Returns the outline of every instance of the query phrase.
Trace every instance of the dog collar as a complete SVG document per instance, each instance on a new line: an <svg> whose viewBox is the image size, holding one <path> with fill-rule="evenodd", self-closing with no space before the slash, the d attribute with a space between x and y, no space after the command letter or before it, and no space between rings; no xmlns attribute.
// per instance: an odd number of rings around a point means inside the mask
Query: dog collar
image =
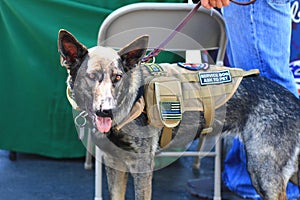
<svg viewBox="0 0 300 200"><path fill-rule="evenodd" d="M144 109L145 104L143 96L140 96L134 105L128 117L126 118L119 124L115 127L118 131L119 130L125 125L137 118L139 116L140 116ZM79 106L77 104L72 96L71 88L69 87L67 87L66 91L66 95L69 102L74 110L80 111L81 110ZM77 122L77 118L81 117L86 121L85 117L86 117L86 112L84 111L78 115L75 120L75 124L79 124ZM78 125L81 126L85 126L83 125ZM85 116L83 116L84 114Z"/></svg>

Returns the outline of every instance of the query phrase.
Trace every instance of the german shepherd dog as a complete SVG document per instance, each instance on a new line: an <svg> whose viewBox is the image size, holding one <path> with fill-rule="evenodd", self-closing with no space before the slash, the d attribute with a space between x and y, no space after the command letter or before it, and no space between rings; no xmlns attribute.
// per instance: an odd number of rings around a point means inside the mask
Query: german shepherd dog
<svg viewBox="0 0 300 200"><path fill-rule="evenodd" d="M115 130L115 126L128 116L135 102L141 94L141 87L145 84L143 79L146 75L141 60L145 55L148 45L148 36L142 36L136 39L118 51L105 47L97 46L89 50L75 38L72 34L65 30L60 30L58 38L58 48L61 58L61 63L67 70L69 74L67 83L76 102L80 109L87 111L90 124L93 128L92 135L93 140L104 152L104 159L108 180L109 193L111 199L120 200L125 198L126 187L128 172L132 174L134 182L135 194L135 199L151 199L151 185L155 154L159 148L158 143L162 129L148 125L147 115L143 113L134 120L119 130ZM245 146L247 158L247 166L253 185L264 200L286 200L286 187L289 180L298 170L298 160L300 145L300 101L288 91L281 86L261 76L244 78L236 92L226 105L226 114L222 134L239 134ZM190 120L189 112L184 112L180 128L173 128L173 134L188 133L192 128L194 132L201 132L205 125L203 113L197 112L197 120Z"/></svg>

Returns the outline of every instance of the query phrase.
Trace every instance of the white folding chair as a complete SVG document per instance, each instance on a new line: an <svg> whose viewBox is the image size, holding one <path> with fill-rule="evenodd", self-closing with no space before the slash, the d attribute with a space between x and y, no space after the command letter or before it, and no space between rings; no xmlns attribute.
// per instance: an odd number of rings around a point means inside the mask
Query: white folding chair
<svg viewBox="0 0 300 200"><path fill-rule="evenodd" d="M146 34L150 36L149 49L157 47L192 9L194 5L182 3L135 3L116 10L109 15L101 25L98 36L98 45L111 47L117 49L122 47L137 37ZM164 50L175 52L180 54L185 53L186 62L201 61L201 51L206 50L217 50L217 55L215 61L216 65L223 65L223 62L227 40L225 32L225 25L222 17L219 12L213 9L208 10L201 7L179 33L165 46ZM215 156L214 199L215 200L221 199L221 148L220 141L215 136L211 138L205 136L201 139L203 146L207 142L206 138L211 140L212 139L215 145L214 152L206 152L202 146L201 151L179 153L171 152L164 152L157 156L193 156L197 157L210 156ZM102 200L102 188L101 151L96 147L96 183L95 200Z"/></svg>

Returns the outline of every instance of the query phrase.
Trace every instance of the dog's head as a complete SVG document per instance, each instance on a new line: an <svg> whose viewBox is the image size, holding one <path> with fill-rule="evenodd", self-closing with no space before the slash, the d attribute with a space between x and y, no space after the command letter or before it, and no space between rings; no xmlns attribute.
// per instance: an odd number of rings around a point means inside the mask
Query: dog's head
<svg viewBox="0 0 300 200"><path fill-rule="evenodd" d="M75 38L72 34L65 30L60 30L58 37L58 48L61 58L61 63L67 70L69 74L68 80L68 84L75 98L77 105L83 110L87 111L99 131L103 133L109 132L112 126L113 119L119 122L128 114L133 104L140 86L141 79L140 70L136 67L146 53L148 42L148 36L142 36L136 39L118 51L106 47L98 46L88 49Z"/></svg>

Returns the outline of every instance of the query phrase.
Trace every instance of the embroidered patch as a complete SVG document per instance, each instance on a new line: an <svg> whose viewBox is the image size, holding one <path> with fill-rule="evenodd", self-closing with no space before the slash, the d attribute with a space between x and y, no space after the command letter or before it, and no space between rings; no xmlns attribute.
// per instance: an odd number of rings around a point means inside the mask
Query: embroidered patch
<svg viewBox="0 0 300 200"><path fill-rule="evenodd" d="M162 101L161 100L160 105L161 116L163 120L181 120L182 116L181 110L181 106L179 101Z"/></svg>
<svg viewBox="0 0 300 200"><path fill-rule="evenodd" d="M154 73L163 72L164 70L162 67L157 64L153 63L146 63L144 64L149 71L150 73Z"/></svg>
<svg viewBox="0 0 300 200"><path fill-rule="evenodd" d="M207 63L188 63L178 62L177 65L186 69L195 71L200 70L207 70L209 68L209 64Z"/></svg>
<svg viewBox="0 0 300 200"><path fill-rule="evenodd" d="M222 71L204 72L199 72L199 76L200 84L203 85L219 84L224 83L228 83L232 81L232 78L230 73L229 70L222 70Z"/></svg>

